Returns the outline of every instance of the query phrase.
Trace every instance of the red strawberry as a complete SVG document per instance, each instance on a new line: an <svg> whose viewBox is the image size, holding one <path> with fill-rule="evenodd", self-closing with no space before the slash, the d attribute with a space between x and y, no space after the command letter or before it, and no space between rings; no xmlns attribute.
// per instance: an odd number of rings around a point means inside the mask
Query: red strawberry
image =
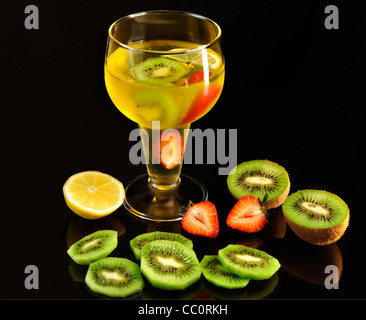
<svg viewBox="0 0 366 320"><path fill-rule="evenodd" d="M186 231L190 233L195 235L202 236L210 238L216 238L219 232L219 223L217 211L215 205L208 201L203 201L192 206L187 210L182 219L182 228Z"/></svg>
<svg viewBox="0 0 366 320"><path fill-rule="evenodd" d="M267 220L266 217L266 211L262 207L259 201L253 196L249 195L243 197L238 201L230 212L227 218L227 225L231 228L240 230L246 232L251 233L259 231L263 228Z"/></svg>
<svg viewBox="0 0 366 320"><path fill-rule="evenodd" d="M183 138L175 131L166 130L155 140L153 147L153 155L155 159L159 161L159 163L167 169L171 169L182 163L184 144Z"/></svg>
<svg viewBox="0 0 366 320"><path fill-rule="evenodd" d="M222 87L217 85L206 85L203 89L198 95L193 102L188 112L180 123L182 125L192 122L205 113L209 107L212 107L213 102L219 97Z"/></svg>
<svg viewBox="0 0 366 320"><path fill-rule="evenodd" d="M191 84L205 80L204 79L204 75L205 75L203 70L199 70L194 72L193 72L189 79L188 80L188 84ZM211 76L211 72L209 72L209 77Z"/></svg>

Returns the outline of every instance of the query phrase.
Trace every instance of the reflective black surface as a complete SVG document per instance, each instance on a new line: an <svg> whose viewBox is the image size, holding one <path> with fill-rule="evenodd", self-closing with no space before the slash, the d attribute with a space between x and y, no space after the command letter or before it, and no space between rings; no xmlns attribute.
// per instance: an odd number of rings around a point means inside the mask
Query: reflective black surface
<svg viewBox="0 0 366 320"><path fill-rule="evenodd" d="M130 163L128 154L135 141L129 141L129 132L137 127L113 106L104 87L103 72L104 53L108 26L119 17L142 10L167 8L191 11L210 17L221 26L227 67L224 90L216 106L204 117L193 124L191 128L238 129L237 161L267 159L279 163L290 173L291 191L312 188L330 191L344 199L351 211L350 225L345 234L335 245L318 248L300 241L283 222L280 213L270 212L272 221L259 234L249 235L226 228L226 216L235 203L226 186L226 177L217 174L223 163L183 166L183 173L199 179L208 188L208 199L216 205L220 219L220 234L216 240L203 239L182 233L192 239L199 259L205 254L214 254L229 243L243 243L266 251L279 259L283 266L274 277L262 283L251 283L242 291L229 292L215 288L203 280L185 292L170 294L147 286L140 299L365 299L363 268L365 236L363 148L365 135L364 120L365 31L362 13L357 6L340 5L340 30L324 29L324 9L327 4L318 1L293 4L273 2L239 5L238 1L215 7L198 2L126 2L107 0L102 3L98 1L48 1L37 4L40 12L40 30L25 30L24 24L26 1L6 1L1 4L2 69L2 166L1 251L0 270L2 275L0 299L101 299L86 288L82 280L87 269L73 264L66 252L69 244L90 231L109 226L120 231L119 244L113 255L132 258L128 243L133 236L148 231L166 229L181 232L180 224L162 225L141 223L130 217L122 207L108 218L98 221L86 221L76 216L67 208L62 195L62 186L69 176L82 170L97 170L111 174L125 184L146 170L143 165L137 166ZM337 266L340 278L338 289L326 289L324 272L327 265ZM29 265L36 265L39 271L39 289L27 290L24 283L27 276L24 269Z"/></svg>

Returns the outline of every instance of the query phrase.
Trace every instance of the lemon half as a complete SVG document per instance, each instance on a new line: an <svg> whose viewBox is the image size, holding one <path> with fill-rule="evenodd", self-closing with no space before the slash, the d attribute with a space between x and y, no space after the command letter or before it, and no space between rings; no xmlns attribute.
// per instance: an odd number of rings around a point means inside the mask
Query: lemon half
<svg viewBox="0 0 366 320"><path fill-rule="evenodd" d="M75 213L80 216L87 219L98 219L107 216L119 208L123 204L125 196L125 191L122 183L118 180L110 175L97 171L85 171L73 175L66 181L63 187L63 192L67 206Z"/></svg>

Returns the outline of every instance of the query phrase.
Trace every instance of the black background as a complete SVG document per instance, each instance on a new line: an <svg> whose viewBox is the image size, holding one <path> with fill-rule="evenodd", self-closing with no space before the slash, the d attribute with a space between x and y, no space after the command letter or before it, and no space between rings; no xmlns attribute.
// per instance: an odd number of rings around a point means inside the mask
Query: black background
<svg viewBox="0 0 366 320"><path fill-rule="evenodd" d="M137 126L114 107L105 89L103 75L103 62L109 24L121 17L139 11L158 9L173 9L194 12L211 18L221 26L223 33L223 47L226 60L226 78L223 92L215 107L204 117L193 124L191 128L238 128L238 162L254 159L268 159L283 165L290 174L291 192L307 188L328 190L342 197L349 206L351 213L350 225L344 236L337 244L343 258L343 270L338 289L328 290L322 285L315 285L297 278L282 268L278 271L279 280L276 288L266 299L365 299L363 257L365 239L364 186L364 126L366 51L365 11L357 3L310 1L260 1L215 3L211 1L119 1L113 0L95 1L44 1L2 0L0 6L1 66L1 138L2 154L1 258L0 262L1 280L0 299L96 299L82 283L75 282L70 274L66 237L75 216L66 206L62 193L62 186L69 176L82 170L98 170L113 175L125 184L146 169L143 165L135 166L129 162L128 153L134 142L129 142L129 132ZM273 239L262 233L250 237L228 229L223 221L235 202L226 187L226 177L217 175L219 164L211 165L183 165L183 173L199 178L208 188L210 201L214 202L220 215L221 229L218 239L210 242L193 237L197 251L203 254L207 251L211 253L231 242L256 240L261 247L276 256L289 255L288 247L302 256L308 255L312 265L317 265L311 254L319 249L304 244L287 228L285 239ZM129 256L127 240L134 234L146 231L146 227L132 221L121 207L113 216L123 223L127 231L120 241L116 255ZM324 27L325 7L329 4L337 4L340 12L340 30L328 30ZM39 7L39 30L27 30L24 26L24 9L29 3ZM26 290L24 268L32 264L39 268L39 290ZM203 290L195 299L214 298ZM155 292L157 298L165 298Z"/></svg>

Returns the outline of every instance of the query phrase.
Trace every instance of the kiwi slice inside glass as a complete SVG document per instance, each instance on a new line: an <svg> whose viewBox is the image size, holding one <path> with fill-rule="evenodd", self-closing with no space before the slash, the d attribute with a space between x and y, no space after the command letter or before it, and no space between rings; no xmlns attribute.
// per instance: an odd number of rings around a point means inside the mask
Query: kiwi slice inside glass
<svg viewBox="0 0 366 320"><path fill-rule="evenodd" d="M141 292L144 287L144 282L138 266L137 264L125 258L106 257L90 264L85 278L85 282L90 289L94 292L106 295L112 297L118 297L122 298L129 297Z"/></svg>
<svg viewBox="0 0 366 320"><path fill-rule="evenodd" d="M143 246L153 241L160 240L164 240L175 241L180 243L186 246L191 249L193 249L193 242L182 235L178 233L165 232L159 231L153 231L155 232L144 233L137 236L130 241L130 246L136 260L140 262L141 258L142 250Z"/></svg>
<svg viewBox="0 0 366 320"><path fill-rule="evenodd" d="M185 289L200 279L201 273L201 267L194 251L182 244L175 241L157 240L145 245L142 250L141 264L140 267L142 273L152 285L154 287L167 290L183 290Z"/></svg>
<svg viewBox="0 0 366 320"><path fill-rule="evenodd" d="M249 283L250 279L241 278L237 275L229 271L223 267L216 255L205 255L201 262L202 271L203 275L207 281L219 287L230 289L238 289L243 288Z"/></svg>
<svg viewBox="0 0 366 320"><path fill-rule="evenodd" d="M218 258L225 269L238 275L239 277L248 279L261 280L267 279L277 272L280 267L279 261L275 258L263 251L240 245L228 245L228 246L218 251Z"/></svg>
<svg viewBox="0 0 366 320"><path fill-rule="evenodd" d="M164 57L151 57L142 62L142 63L133 69L133 73L138 81L154 85L162 86L171 84L187 74L190 70L181 63L177 61Z"/></svg>
<svg viewBox="0 0 366 320"><path fill-rule="evenodd" d="M334 194L326 191L314 190L300 190L288 197L283 204L282 208L286 221L297 236L310 243L318 245L324 245L332 243L338 240L344 233L348 226L349 220L349 209L347 205L341 198Z"/></svg>
<svg viewBox="0 0 366 320"><path fill-rule="evenodd" d="M290 181L287 171L281 166L273 162L266 160L251 160L240 164L231 171L227 179L228 188L231 193L237 200L244 196L251 195L255 197L268 209L275 208L281 205L288 195L290 188Z"/></svg>
<svg viewBox="0 0 366 320"><path fill-rule="evenodd" d="M67 251L68 255L77 263L81 265L87 265L96 260L103 258L107 256L117 247L118 241L118 232L113 230L100 230L86 236L81 239L72 245L70 247Z"/></svg>
<svg viewBox="0 0 366 320"><path fill-rule="evenodd" d="M171 95L167 92L151 89L146 90L137 92L132 95L132 98L135 103L139 117L143 120L141 124L147 127L152 127L152 121L161 121L161 126L168 127L176 123L179 115L179 109L176 103Z"/></svg>

